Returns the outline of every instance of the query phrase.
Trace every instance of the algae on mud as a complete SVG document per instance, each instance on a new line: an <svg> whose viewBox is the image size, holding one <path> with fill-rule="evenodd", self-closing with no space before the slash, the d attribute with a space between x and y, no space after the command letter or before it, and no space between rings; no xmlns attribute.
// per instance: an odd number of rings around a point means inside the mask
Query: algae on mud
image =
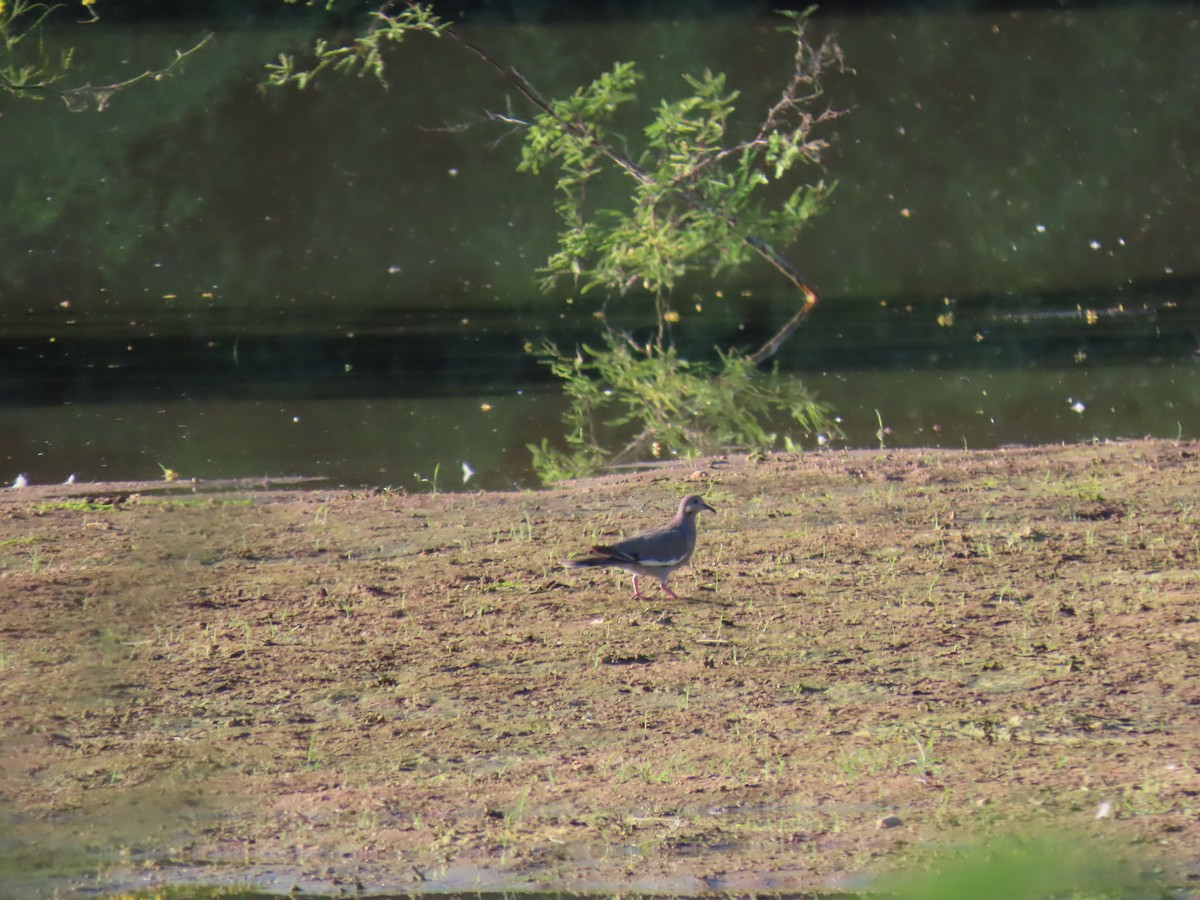
<svg viewBox="0 0 1200 900"><path fill-rule="evenodd" d="M809 891L849 885L921 847L1003 832L1069 829L1182 881L1197 865L1200 543L1200 444L1136 442L987 451L859 451L712 459L526 493L428 494L308 489L156 495L154 485L34 487L0 493L0 700L7 842L62 848L23 874L60 889L195 879L293 878L310 891L549 889L670 892ZM684 493L700 492L722 511L703 523L693 567L676 574L679 602L653 595L634 602L618 574L565 572L558 565L571 548L658 521Z"/></svg>

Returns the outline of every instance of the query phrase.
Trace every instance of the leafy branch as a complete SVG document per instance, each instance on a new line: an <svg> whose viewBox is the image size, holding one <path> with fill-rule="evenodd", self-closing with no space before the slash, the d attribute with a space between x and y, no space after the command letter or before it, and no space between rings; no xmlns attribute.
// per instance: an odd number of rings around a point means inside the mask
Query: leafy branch
<svg viewBox="0 0 1200 900"><path fill-rule="evenodd" d="M295 55L281 54L277 63L267 64L267 84L271 86L294 86L300 89L306 88L326 69L340 74L371 75L386 85L383 51L388 44L400 44L411 32L426 32L437 38L449 27L434 14L432 8L415 3L406 3L405 8L396 13L391 12L399 4L394 0L389 0L378 9L370 13L371 21L366 31L347 44L338 45L324 39L317 39L313 52L314 64L309 68L298 67ZM334 6L334 0L328 0L326 10ZM298 0L286 0L292 4Z"/></svg>
<svg viewBox="0 0 1200 900"><path fill-rule="evenodd" d="M211 33L189 49L176 52L175 58L163 67L148 70L122 81L99 85L86 84L69 87L58 86L68 78L74 62L74 49L69 47L52 53L46 45L44 28L50 17L63 8L63 4L49 4L24 0L13 0L11 7L0 1L0 91L19 97L34 99L56 98L62 100L69 111L82 111L94 105L97 111L103 111L116 93L144 81L159 81L172 74L185 59L202 49L212 38ZM82 4L90 17L83 24L90 24L100 20L94 8L95 0L83 0Z"/></svg>
<svg viewBox="0 0 1200 900"><path fill-rule="evenodd" d="M773 245L791 241L807 220L819 212L832 187L822 181L795 189L772 214L750 203L756 190L782 178L799 162L819 163L827 142L812 135L815 129L843 115L830 107L812 111L823 93L821 75L830 64L845 68L838 44L829 37L814 47L806 41L806 25L815 7L802 13L786 12L795 42L793 74L752 139L721 146L738 92L724 93L724 75L683 76L696 93L675 103L661 102L655 122L644 129L649 145L658 152L635 162L610 144L604 127L619 107L636 99L635 86L640 77L632 63L620 63L566 100L548 102L522 74L444 24L440 33L468 48L506 80L540 112L528 131L519 170L537 173L552 163L560 166L558 211L567 228L560 235L560 248L543 269L543 285L550 286L562 276L585 277L582 290L600 287L624 291L638 283L658 296L660 310L667 312L660 295L716 248L717 270L737 267L751 250L765 260L802 293L802 303L794 315L750 357L758 364L767 361L802 323L819 299L816 290ZM634 212L610 225L587 216L586 183L601 171L605 159L634 180Z"/></svg>
<svg viewBox="0 0 1200 900"><path fill-rule="evenodd" d="M715 246L720 250L720 267L734 267L745 260L731 245L738 242L762 257L802 292L804 316L818 300L816 291L772 245L772 240L787 240L820 208L820 201L832 189L823 182L798 188L773 215L756 215L757 232L750 231L737 219L755 189L780 179L799 161L818 162L827 142L812 137L813 130L843 114L830 108L814 113L810 109L822 94L820 75L829 64L843 65L841 51L830 37L814 49L804 38L812 7L802 13L786 12L796 43L793 75L752 139L724 147L719 145L738 92L722 95L724 75L683 76L697 94L674 104L662 102L656 123L646 128L646 137L665 151L656 161L633 161L610 144L602 125L622 105L636 99L633 87L640 78L632 63L621 63L566 100L547 101L518 69L504 64L416 0L387 0L372 16L366 33L340 46L317 40L311 68L298 67L295 56L283 54L278 63L268 65L268 85L306 87L324 70L385 78L382 50L387 43L399 44L413 31L451 39L489 65L539 112L529 129L518 170L536 173L553 162L561 166L559 214L573 226L560 236L561 249L542 270L548 284L564 274L581 275L587 250L604 250L584 288L601 286L625 290L640 281L650 290L669 289L695 256ZM600 228L585 229L584 190L589 179L600 172L603 158L635 180L641 224L600 240ZM633 246L653 236L666 223L695 234L686 244L672 243L645 255ZM679 202L695 214L665 220L654 214L667 201ZM736 160L734 178L706 174L730 160ZM768 341L757 355L762 363L783 343ZM772 170L773 179L760 169L764 165ZM395 15L391 11L402 2L404 9Z"/></svg>
<svg viewBox="0 0 1200 900"><path fill-rule="evenodd" d="M392 15L398 0L388 0L374 15L368 33L341 47L318 42L311 70L300 70L289 56L269 68L269 83L305 86L323 69L383 76L382 43L398 43L411 31L426 31L460 44L496 72L536 110L532 122L494 115L527 128L518 170L557 172L555 208L562 222L558 247L540 271L545 288L569 277L585 292L595 289L623 294L638 285L653 297L658 328L654 340L643 342L605 330L605 346L564 354L552 343L533 350L561 381L571 404L565 420L569 452L531 444L535 465L549 480L618 463L649 449L652 454L697 452L725 446L769 447L778 437L763 424L782 415L809 432L839 433L828 409L815 401L797 380L759 370L806 319L818 301L818 293L777 248L793 242L805 223L822 210L833 187L822 179L794 187L780 199L781 183L800 164L819 164L827 143L814 132L843 113L821 105L823 72L831 65L844 69L841 52L831 38L812 46L805 37L811 11L786 14L795 44L792 75L756 129L740 140L727 135L740 93L729 89L722 74L683 75L690 92L678 100L659 102L636 150L620 149L612 124L620 109L635 102L641 77L633 63L622 61L564 99L548 100L516 68L506 65L414 0L403 0L403 12ZM716 275L758 255L800 292L794 315L753 353L718 351L719 365L694 364L679 357L669 338L670 327L682 319L669 305L672 290L681 277L707 267ZM595 206L588 192L594 178L613 169L633 181L624 207ZM622 434L630 439L614 453L611 440Z"/></svg>
<svg viewBox="0 0 1200 900"><path fill-rule="evenodd" d="M746 354L717 351L717 365L692 362L680 357L673 346L660 350L609 330L603 333L604 347L597 349L584 344L573 356L562 353L554 344L545 344L539 352L563 385L570 402L565 416L567 452L555 448L547 439L529 446L536 470L549 482L582 476L601 468L628 464L647 451L654 458L668 457L682 448L687 456L717 448L749 450L773 446L780 436L763 424L782 412L789 421L810 432L832 431L829 408L815 400L799 383L773 370L764 374ZM609 444L612 434L632 435L616 453Z"/></svg>

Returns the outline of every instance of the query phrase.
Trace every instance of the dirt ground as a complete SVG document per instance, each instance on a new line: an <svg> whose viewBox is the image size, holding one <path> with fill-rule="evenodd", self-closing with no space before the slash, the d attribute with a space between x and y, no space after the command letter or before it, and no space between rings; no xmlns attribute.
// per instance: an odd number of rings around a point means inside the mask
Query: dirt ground
<svg viewBox="0 0 1200 900"><path fill-rule="evenodd" d="M1187 889L1200 862L1200 444L1135 442L991 451L860 451L711 459L525 493L405 493L196 484L80 485L0 491L1 882L63 892L188 883L327 893L532 889L690 894L811 891L862 886L891 863L998 834L1071 833ZM719 512L702 516L695 563L672 579L678 602L649 586L637 601L619 570L563 570L559 561L595 543L666 521L683 493L700 492Z"/></svg>

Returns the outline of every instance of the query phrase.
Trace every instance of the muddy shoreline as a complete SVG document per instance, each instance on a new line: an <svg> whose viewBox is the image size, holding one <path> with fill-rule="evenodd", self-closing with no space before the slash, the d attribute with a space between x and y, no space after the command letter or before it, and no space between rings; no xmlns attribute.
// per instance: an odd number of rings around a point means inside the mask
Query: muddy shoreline
<svg viewBox="0 0 1200 900"><path fill-rule="evenodd" d="M1178 885L1191 885L1200 859L1200 618L1200 445L1136 441L989 451L890 450L716 458L530 492L445 494L222 485L76 485L0 491L0 751L6 767L0 801L9 850L5 878L36 890L250 882L282 894L298 883L307 893L542 890L687 894L815 891L860 888L877 872L937 848L1004 834L1071 833ZM623 572L562 570L566 555L668 519L681 494L696 492L719 510L703 518L695 561L671 580L681 600L666 599L651 582L636 602Z"/></svg>

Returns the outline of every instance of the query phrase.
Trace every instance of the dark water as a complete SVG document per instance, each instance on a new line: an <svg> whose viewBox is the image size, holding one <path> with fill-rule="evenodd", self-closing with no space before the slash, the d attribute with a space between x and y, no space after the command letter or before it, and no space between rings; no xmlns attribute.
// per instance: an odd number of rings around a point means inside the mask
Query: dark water
<svg viewBox="0 0 1200 900"><path fill-rule="evenodd" d="M333 328L297 336L226 337L202 343L187 339L148 341L129 352L121 341L55 342L53 364L26 377L48 401L30 407L10 402L0 408L0 426L9 466L36 481L160 476L162 465L201 478L293 474L325 475L335 483L461 489L465 462L476 473L469 486L531 485L526 444L554 431L563 403L554 386L522 347L528 333L498 326L486 331L460 326L411 334L365 322L353 327L353 337ZM991 447L1002 444L1144 436L1198 437L1200 381L1196 352L1200 330L1189 308L1149 296L1138 307L1096 306L1092 325L1087 311L1028 300L1022 312L1012 300L954 304L954 324L936 324L948 308L942 298L862 311L863 302L833 305L787 348L782 360L837 410L849 446ZM424 351L431 344L456 347L463 363L444 369ZM743 334L733 323L726 339Z"/></svg>
<svg viewBox="0 0 1200 900"><path fill-rule="evenodd" d="M483 110L509 109L519 100L442 44L416 42L392 63L389 89L351 78L307 92L260 92L261 62L312 37L296 28L223 28L181 77L118 96L104 112L68 113L60 105L5 102L0 173L4 265L0 272L0 481L158 477L161 465L200 478L293 474L326 475L333 483L461 488L465 462L476 473L468 486L532 485L525 444L556 434L563 401L524 345L551 338L563 346L597 340L594 299L532 288L533 272L555 244L549 184L513 171L520 137L481 123ZM1200 192L1200 79L1200 15L1193 7L1143 5L1108 10L817 16L816 31L836 31L855 73L829 79L831 102L852 110L832 132L825 176L839 180L831 209L788 254L824 294L815 314L777 357L838 410L849 446L966 446L1140 436L1200 437ZM471 35L514 61L549 94L566 91L621 58L640 62L648 98L675 94L679 71L726 70L752 110L769 101L788 64L788 48L768 18L728 16L695 19L476 28ZM694 357L731 344L752 347L789 316L792 302L768 272L751 268L721 282L696 278L677 291L678 341ZM207 33L208 22L185 22L166 29L111 24L68 33L90 75L129 74ZM644 297L609 301L609 318L635 330L645 325Z"/></svg>

